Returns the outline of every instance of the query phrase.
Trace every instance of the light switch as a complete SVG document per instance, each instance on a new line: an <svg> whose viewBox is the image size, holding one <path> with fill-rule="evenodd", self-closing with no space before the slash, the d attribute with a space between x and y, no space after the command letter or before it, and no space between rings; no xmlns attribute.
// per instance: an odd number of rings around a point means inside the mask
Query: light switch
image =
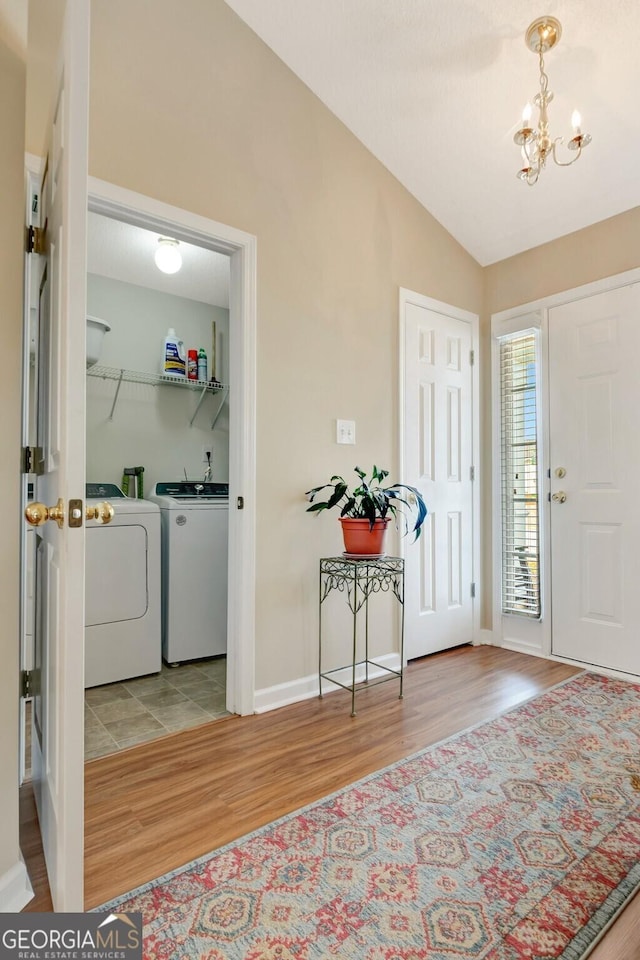
<svg viewBox="0 0 640 960"><path fill-rule="evenodd" d="M355 444L355 430L356 426L355 421L347 420L337 420L336 442L340 444Z"/></svg>

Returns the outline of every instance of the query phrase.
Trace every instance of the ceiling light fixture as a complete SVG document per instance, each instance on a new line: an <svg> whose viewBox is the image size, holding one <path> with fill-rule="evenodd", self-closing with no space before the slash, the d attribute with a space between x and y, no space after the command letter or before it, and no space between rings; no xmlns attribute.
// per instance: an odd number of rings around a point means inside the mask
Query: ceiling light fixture
<svg viewBox="0 0 640 960"><path fill-rule="evenodd" d="M550 50L559 42L561 34L561 24L556 18L546 16L533 21L527 30L525 40L527 47L539 56L540 90L532 101L538 109L538 126L534 129L531 124L532 105L527 103L522 116L522 126L514 136L514 141L521 148L524 165L517 173L518 178L533 186L537 181L549 155L557 166L569 166L579 158L583 149L591 142L591 135L582 133L580 114L575 110L572 116L573 136L567 144L568 149L576 153L571 160L563 161L557 158L557 148L563 141L562 136L552 140L549 134L548 107L553 98L553 93L548 90L548 78L545 71L543 55Z"/></svg>
<svg viewBox="0 0 640 960"><path fill-rule="evenodd" d="M169 274L176 273L182 267L182 258L178 248L179 242L174 239L161 236L158 240L158 245L154 257L156 265L162 272Z"/></svg>

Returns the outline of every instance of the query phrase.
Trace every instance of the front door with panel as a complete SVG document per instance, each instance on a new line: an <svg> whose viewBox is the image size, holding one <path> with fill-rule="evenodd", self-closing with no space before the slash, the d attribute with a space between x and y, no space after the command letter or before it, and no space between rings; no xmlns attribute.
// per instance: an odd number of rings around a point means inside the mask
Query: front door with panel
<svg viewBox="0 0 640 960"><path fill-rule="evenodd" d="M83 498L85 462L84 394L85 384L85 331L89 6L84 0L67 0L56 83L52 95L51 119L41 193L42 203L43 252L39 259L39 314L37 412L38 471L34 498L47 506L49 516L32 503L28 509L30 521L36 525L35 624L36 650L32 742L33 780L45 858L54 909L68 911L83 911L83 759L84 629L84 527L69 528L69 499Z"/></svg>
<svg viewBox="0 0 640 960"><path fill-rule="evenodd" d="M640 378L637 371L640 352L640 284L633 284L549 309L552 629L552 653L556 656L640 675L638 548L640 525L638 414L640 410Z"/></svg>
<svg viewBox="0 0 640 960"><path fill-rule="evenodd" d="M419 543L408 551L405 578L405 652L410 659L469 642L473 640L473 535L472 424L473 420L472 323L434 308L427 298L411 295L402 303L405 352L404 404L405 408L403 475L406 481L420 490L429 511Z"/></svg>

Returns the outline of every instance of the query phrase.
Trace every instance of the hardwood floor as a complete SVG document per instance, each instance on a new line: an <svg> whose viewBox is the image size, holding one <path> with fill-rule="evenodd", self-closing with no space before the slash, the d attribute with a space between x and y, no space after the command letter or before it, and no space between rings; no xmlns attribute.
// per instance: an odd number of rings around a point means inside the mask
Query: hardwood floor
<svg viewBox="0 0 640 960"><path fill-rule="evenodd" d="M85 876L87 909L181 865L395 761L507 709L578 672L569 666L490 647L462 647L410 663L405 679L405 699L398 701L395 681L359 692L356 703L358 717L350 718L350 695L343 691L256 716L225 719L85 764ZM589 960L640 960L640 899L637 895L591 955ZM22 790L22 848L37 895L26 910L51 911L31 789Z"/></svg>

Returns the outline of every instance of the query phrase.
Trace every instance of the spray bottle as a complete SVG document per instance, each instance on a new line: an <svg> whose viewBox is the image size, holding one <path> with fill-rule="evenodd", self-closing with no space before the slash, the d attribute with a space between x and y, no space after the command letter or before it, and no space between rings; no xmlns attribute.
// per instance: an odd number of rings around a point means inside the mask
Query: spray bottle
<svg viewBox="0 0 640 960"><path fill-rule="evenodd" d="M208 380L207 357L205 350L201 347L198 354L198 363L197 367L198 373L198 380L205 382Z"/></svg>

